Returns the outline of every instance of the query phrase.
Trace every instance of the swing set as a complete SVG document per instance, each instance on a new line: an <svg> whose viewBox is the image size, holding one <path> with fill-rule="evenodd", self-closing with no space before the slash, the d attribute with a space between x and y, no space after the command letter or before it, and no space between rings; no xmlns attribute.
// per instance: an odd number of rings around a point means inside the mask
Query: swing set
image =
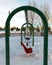
<svg viewBox="0 0 52 65"><path fill-rule="evenodd" d="M6 25L5 25L5 48L6 48L6 65L10 65L10 48L9 48L9 36L10 36L10 22L12 18L15 14L21 11L24 10L26 16L26 23L24 23L21 28L21 41L20 42L21 42L21 44L23 47L26 53L28 52L28 53L32 53L32 48L30 48L30 50L28 50L29 48L26 48L26 46L25 47L23 42L22 29L24 25L26 25L26 28L25 28L26 30L24 31L24 38L27 40L27 46L29 43L28 43L28 40L30 40L31 37L32 35L32 46L34 46L34 28L32 24L28 23L27 11L28 12L28 10L30 10L38 14L40 16L43 22L43 25L44 25L44 49L43 52L45 53L43 54L43 65L48 65L48 24L46 18L44 15L39 9L36 8L31 6L21 6L22 7L16 8L14 11L11 12L8 17L6 21ZM30 34L31 33L31 30L30 33L29 33L28 29L30 24L30 27L32 27L32 34ZM29 34L28 34L29 33ZM30 35L29 34L30 34ZM25 49L26 49L26 50Z"/></svg>

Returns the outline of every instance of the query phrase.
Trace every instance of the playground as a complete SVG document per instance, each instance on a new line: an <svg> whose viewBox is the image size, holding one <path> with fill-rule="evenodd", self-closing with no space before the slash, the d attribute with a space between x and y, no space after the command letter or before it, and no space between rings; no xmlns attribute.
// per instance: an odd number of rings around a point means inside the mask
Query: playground
<svg viewBox="0 0 52 65"><path fill-rule="evenodd" d="M31 65L29 64L33 65L37 64L35 65L41 65L39 64L43 65L47 65L48 63L48 24L46 18L42 12L38 9L34 7L28 6L23 6L18 8L17 8L9 14L9 15L6 21L5 28L5 53L6 51L5 55L6 61L6 65L15 65L13 64L18 65L16 64L21 65L23 64L24 65ZM11 43L10 39L11 41L10 34L10 21L13 16L20 11L21 11L24 10L25 15L26 19L26 23L22 24L21 29L21 35L18 41L17 40L17 45L15 45L16 43L17 37L16 39L14 39ZM34 32L34 28L33 24L29 23L28 20L28 13L27 15L28 10L30 10L37 13L41 18L43 22L44 28L44 34L43 41L39 42L41 41L38 41L38 38L36 42L35 43ZM37 44L41 46L36 47ZM13 51L13 53L12 55L11 50L13 50L12 53ZM13 43L15 43L14 45L15 47L14 46L13 48ZM15 48L16 48L15 52L14 50ZM23 33L24 32L24 35L22 35ZM38 60L37 61L37 62L34 61ZM24 27L24 30L23 29ZM13 55L14 54L14 57Z"/></svg>

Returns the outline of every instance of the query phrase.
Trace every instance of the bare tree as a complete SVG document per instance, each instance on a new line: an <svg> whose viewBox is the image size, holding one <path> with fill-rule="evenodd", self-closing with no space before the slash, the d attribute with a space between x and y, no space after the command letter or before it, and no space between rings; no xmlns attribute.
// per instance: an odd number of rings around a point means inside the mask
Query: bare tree
<svg viewBox="0 0 52 65"><path fill-rule="evenodd" d="M32 25L34 21L34 19L35 13L32 11L28 11L28 20ZM30 6L36 7L34 6L36 6L36 2L35 4L34 0L33 1L32 3L30 0L29 5Z"/></svg>
<svg viewBox="0 0 52 65"><path fill-rule="evenodd" d="M42 4L40 8L40 9L43 13L45 16L47 20L48 21L50 17L50 12L49 5L48 4L44 2L43 6ZM43 33L44 27L43 22L41 21L42 22L41 29ZM43 30L42 28L43 26Z"/></svg>
<svg viewBox="0 0 52 65"><path fill-rule="evenodd" d="M28 23L29 21L32 25L33 23L36 24L36 22L40 24L39 25L41 28L43 25L43 23L40 17L38 17L40 16L35 13L31 11L28 11ZM48 21L50 17L50 12L49 5L48 4L44 2L45 3L41 5L40 8L40 9L44 14L47 20ZM29 4L30 6L37 7L36 1L35 3L34 0L33 1L32 3L30 0Z"/></svg>
<svg viewBox="0 0 52 65"><path fill-rule="evenodd" d="M40 16L36 13L32 11L28 11L28 22L30 22L30 23L35 25L35 24L39 23L39 25L41 25L41 21L40 23L41 19ZM36 7L37 9L37 3L35 2L33 1L35 0L29 2L29 6Z"/></svg>
<svg viewBox="0 0 52 65"><path fill-rule="evenodd" d="M45 4L41 6L41 10L44 14L48 22L50 16L50 12L49 5L47 3L43 3Z"/></svg>

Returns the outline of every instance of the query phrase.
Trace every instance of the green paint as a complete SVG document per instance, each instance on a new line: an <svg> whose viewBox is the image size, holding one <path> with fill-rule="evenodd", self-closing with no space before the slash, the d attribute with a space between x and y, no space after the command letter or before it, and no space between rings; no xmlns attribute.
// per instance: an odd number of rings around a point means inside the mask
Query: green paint
<svg viewBox="0 0 52 65"><path fill-rule="evenodd" d="M24 6L20 7L15 9L15 10L11 12L6 21L5 30L5 41L6 45L5 43L6 48L5 46L6 50L6 65L10 65L10 54L9 41L10 29L10 22L13 16L17 13L23 10L25 11L30 10L38 14L41 18L43 22L44 28L45 28L44 31L44 52L43 65L48 65L48 24L46 19L44 15L41 11L34 7L28 6ZM21 35L21 37L22 37L22 36Z"/></svg>

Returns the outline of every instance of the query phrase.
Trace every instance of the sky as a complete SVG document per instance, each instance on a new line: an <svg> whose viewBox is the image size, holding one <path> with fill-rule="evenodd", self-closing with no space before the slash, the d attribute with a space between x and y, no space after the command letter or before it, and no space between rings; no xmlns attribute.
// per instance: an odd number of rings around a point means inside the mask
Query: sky
<svg viewBox="0 0 52 65"><path fill-rule="evenodd" d="M25 6L28 5L30 0L4 0L0 0L0 27L5 27L5 25L7 18L9 14L8 12L10 11L11 12L15 9L21 6ZM11 20L10 23L10 27L16 26L17 27L22 27L20 26L26 22L25 17L24 11L22 11L16 14L15 15ZM45 3L43 2L48 3L50 9L51 15L52 13L52 0L35 0L33 1L36 2L38 6L43 4ZM31 0L32 2L33 0ZM37 6L37 8L38 8L38 7ZM50 24L51 24L51 23L50 22Z"/></svg>

